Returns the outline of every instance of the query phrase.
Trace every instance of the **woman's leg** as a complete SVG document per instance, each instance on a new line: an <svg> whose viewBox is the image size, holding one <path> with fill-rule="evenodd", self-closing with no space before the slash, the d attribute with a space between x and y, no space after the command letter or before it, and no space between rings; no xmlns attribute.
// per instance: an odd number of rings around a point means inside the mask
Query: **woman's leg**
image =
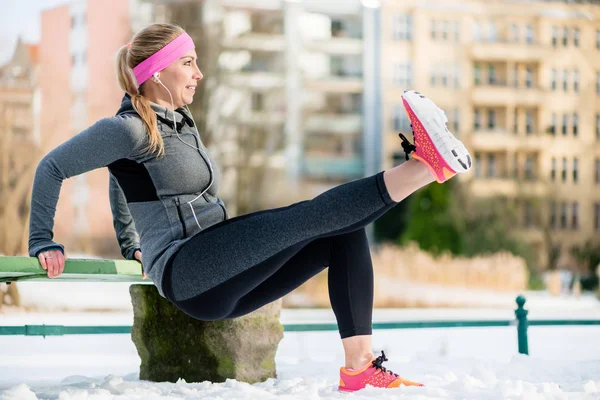
<svg viewBox="0 0 600 400"><path fill-rule="evenodd" d="M318 239L300 248L294 247L270 259L207 291L196 297L176 303L180 309L198 319L205 320L240 317L284 296L324 269L328 267L328 284L330 300L337 321L345 352L345 367L350 368L358 368L373 359L371 347L373 297L373 268L365 228L355 231L340 235Z"/></svg>
<svg viewBox="0 0 600 400"><path fill-rule="evenodd" d="M172 259L172 291L171 300L180 301L192 298L274 257L284 260L293 256L300 248L316 239L348 233L362 228L374 221L411 193L431 182L432 178L426 166L416 161L411 160L388 171L341 185L333 188L312 199L281 208L249 214L227 220L204 230L187 241Z"/></svg>

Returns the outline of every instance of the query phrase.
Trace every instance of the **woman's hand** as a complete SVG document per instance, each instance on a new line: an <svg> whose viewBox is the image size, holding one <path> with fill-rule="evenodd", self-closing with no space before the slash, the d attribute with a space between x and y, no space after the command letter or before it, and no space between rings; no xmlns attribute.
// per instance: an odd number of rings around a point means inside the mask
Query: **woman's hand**
<svg viewBox="0 0 600 400"><path fill-rule="evenodd" d="M66 257L60 250L50 250L42 252L38 255L38 259L43 269L47 271L49 278L53 278L57 277L63 273Z"/></svg>
<svg viewBox="0 0 600 400"><path fill-rule="evenodd" d="M141 264L142 260L142 256L141 251L137 250L134 254L135 259L137 259ZM147 276L144 271L142 266L142 278L143 280L147 279Z"/></svg>

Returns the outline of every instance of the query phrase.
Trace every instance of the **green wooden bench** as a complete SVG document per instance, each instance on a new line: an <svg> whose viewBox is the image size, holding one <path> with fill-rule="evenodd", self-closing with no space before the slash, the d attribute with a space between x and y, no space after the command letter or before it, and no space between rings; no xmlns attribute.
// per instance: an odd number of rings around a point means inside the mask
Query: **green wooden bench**
<svg viewBox="0 0 600 400"><path fill-rule="evenodd" d="M66 259L64 271L60 276L53 278L48 278L47 273L40 265L39 260L34 257L22 257L0 256L0 282L35 281L47 281L52 280L80 282L96 282L100 281L113 282L150 283L149 280L142 280L140 262L129 260L82 259Z"/></svg>
<svg viewBox="0 0 600 400"><path fill-rule="evenodd" d="M80 259L67 259L63 273L55 278L48 278L47 273L40 265L37 258L0 256L0 282L64 281L77 282L131 282L129 289L132 301L134 318L131 335L141 360L140 379L158 382L168 381L176 382L180 377L191 383L204 381L221 382L230 379L253 383L276 377L275 356L278 345L283 336L283 327L279 321L281 299L241 318L210 322L198 321L188 316L160 295L150 279L143 280L140 263L132 260Z"/></svg>

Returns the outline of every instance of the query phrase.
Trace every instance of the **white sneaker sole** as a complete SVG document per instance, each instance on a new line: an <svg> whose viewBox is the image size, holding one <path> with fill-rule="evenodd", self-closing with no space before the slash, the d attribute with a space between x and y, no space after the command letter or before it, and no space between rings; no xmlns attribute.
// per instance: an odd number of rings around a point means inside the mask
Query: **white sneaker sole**
<svg viewBox="0 0 600 400"><path fill-rule="evenodd" d="M436 106L434 102L418 92L411 90L405 90L402 97L408 104L427 132L433 144L449 166L457 173L464 173L471 169L472 165L472 160L470 155L465 146L447 129L447 117L443 110Z"/></svg>

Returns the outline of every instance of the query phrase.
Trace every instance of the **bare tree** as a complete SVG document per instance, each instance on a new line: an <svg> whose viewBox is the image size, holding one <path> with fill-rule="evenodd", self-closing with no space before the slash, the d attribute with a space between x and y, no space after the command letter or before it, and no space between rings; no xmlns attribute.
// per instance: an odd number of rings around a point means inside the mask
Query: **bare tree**
<svg viewBox="0 0 600 400"><path fill-rule="evenodd" d="M25 133L13 128L15 119L12 110L4 105L0 104L0 253L10 256L26 254L28 250L29 216L32 183L38 161L42 153L43 146L34 141L30 131ZM12 304L18 305L19 299L17 288L14 284L8 287L7 294L11 296ZM5 301L4 291L0 290L0 307Z"/></svg>

